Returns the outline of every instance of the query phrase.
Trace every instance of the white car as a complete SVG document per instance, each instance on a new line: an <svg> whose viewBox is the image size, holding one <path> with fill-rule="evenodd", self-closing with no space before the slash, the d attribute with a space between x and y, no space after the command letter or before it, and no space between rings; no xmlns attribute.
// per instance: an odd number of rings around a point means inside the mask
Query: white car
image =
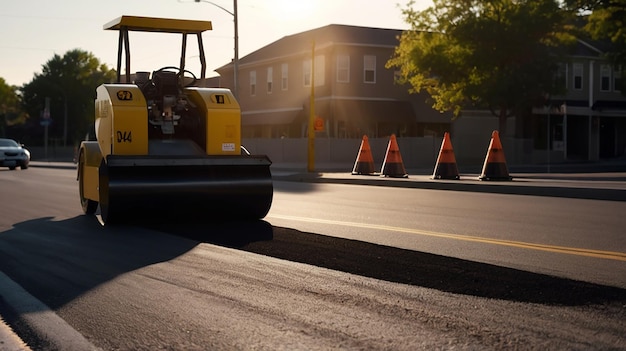
<svg viewBox="0 0 626 351"><path fill-rule="evenodd" d="M30 152L20 144L15 141L11 139L4 139L0 138L0 167L9 167L10 170L15 170L18 166L22 169L27 169L29 165L30 159Z"/></svg>

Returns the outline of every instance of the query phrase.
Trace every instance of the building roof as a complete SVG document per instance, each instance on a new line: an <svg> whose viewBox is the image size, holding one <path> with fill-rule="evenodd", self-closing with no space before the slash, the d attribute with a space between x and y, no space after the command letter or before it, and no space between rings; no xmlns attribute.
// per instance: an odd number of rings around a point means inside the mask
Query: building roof
<svg viewBox="0 0 626 351"><path fill-rule="evenodd" d="M368 46L395 47L399 46L399 37L403 31L399 29L389 29L336 24L325 26L294 34L283 37L239 59L239 66L294 55L300 55L310 52L314 41L317 48L325 47L329 45L345 45ZM596 57L602 57L610 47L611 43L603 40L594 40L590 38L579 38L569 50L569 54L573 56ZM231 62L214 70L219 73L227 69L232 69L233 62Z"/></svg>
<svg viewBox="0 0 626 351"><path fill-rule="evenodd" d="M317 48L333 44L368 46L396 47L399 43L398 37L403 30L365 27L347 25L331 24L326 26L302 32L284 37L265 46L239 59L239 65L243 65L277 58L311 51L314 42ZM232 62L215 70L218 72L232 65Z"/></svg>
<svg viewBox="0 0 626 351"><path fill-rule="evenodd" d="M573 56L588 57L602 57L608 48L608 45L604 42L596 40L586 39L577 39L576 44L571 47L568 53Z"/></svg>
<svg viewBox="0 0 626 351"><path fill-rule="evenodd" d="M593 39L584 29L585 26L588 20L588 16L578 16L574 21L573 25L577 28L576 35L577 36L575 44L568 48L568 54L572 56L587 57L601 57L605 55L605 53L611 50L612 44L610 40L602 39Z"/></svg>

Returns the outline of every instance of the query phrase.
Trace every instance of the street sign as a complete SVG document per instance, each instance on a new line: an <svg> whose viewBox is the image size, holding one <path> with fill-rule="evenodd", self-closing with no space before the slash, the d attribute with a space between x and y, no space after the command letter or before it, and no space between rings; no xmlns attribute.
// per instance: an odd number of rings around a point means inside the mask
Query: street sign
<svg viewBox="0 0 626 351"><path fill-rule="evenodd" d="M317 131L323 131L324 129L324 121L321 117L317 116L314 122L314 130Z"/></svg>

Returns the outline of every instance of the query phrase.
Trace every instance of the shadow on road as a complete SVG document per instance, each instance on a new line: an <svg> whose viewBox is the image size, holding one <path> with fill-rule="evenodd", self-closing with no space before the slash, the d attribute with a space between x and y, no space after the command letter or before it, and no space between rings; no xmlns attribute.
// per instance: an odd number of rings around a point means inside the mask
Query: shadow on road
<svg viewBox="0 0 626 351"><path fill-rule="evenodd" d="M212 231L211 226L173 225L178 236L144 227L126 225L102 226L95 216L78 216L73 218L56 221L52 216L15 223L11 229L0 231L0 271L44 304L32 303L27 298L19 306L19 312L7 304L0 292L0 316L35 350L57 350L22 318L25 314L45 312L45 306L55 310L71 303L93 289L129 272L182 256L200 243L192 237L218 237L231 238L221 243L225 245L240 246L248 244L258 236L258 240L271 240L272 228L265 222L217 227L217 232ZM234 229L252 234L227 236Z"/></svg>
<svg viewBox="0 0 626 351"><path fill-rule="evenodd" d="M225 224L211 228L211 236L206 236L206 231L200 231L193 228L170 227L160 229L176 235L181 235L192 239L264 255L388 281L435 289L451 293L513 301L560 305L585 305L615 302L626 304L626 290L493 265L450 257L384 246L370 243L303 232L289 228L273 227L268 223L261 221L253 224Z"/></svg>
<svg viewBox="0 0 626 351"><path fill-rule="evenodd" d="M125 273L156 263L170 260L180 256L197 246L197 241L190 240L131 226L118 226L104 227L99 224L95 216L80 216L55 222L52 218L40 218L14 224L13 228L0 233L0 270L34 296L45 296L44 303L54 309L67 303L95 287Z"/></svg>
<svg viewBox="0 0 626 351"><path fill-rule="evenodd" d="M95 287L125 273L156 263L171 260L184 254L203 242L383 280L440 290L446 292L512 301L575 306L614 302L626 306L626 290L618 288L577 281L455 258L303 232L288 228L275 227L264 221L210 223L212 224L158 223L140 226L101 226L93 216L80 216L55 222L50 218L41 218L18 223L11 229L0 233L0 269L33 295L46 297L43 302L53 309L69 302Z"/></svg>

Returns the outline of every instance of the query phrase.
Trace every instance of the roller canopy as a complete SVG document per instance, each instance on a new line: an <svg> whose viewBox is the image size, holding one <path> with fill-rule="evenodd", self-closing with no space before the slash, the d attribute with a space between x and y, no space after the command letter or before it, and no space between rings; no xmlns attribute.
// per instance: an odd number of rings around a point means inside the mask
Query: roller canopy
<svg viewBox="0 0 626 351"><path fill-rule="evenodd" d="M200 33L208 30L212 30L212 23L209 21L172 19L148 17L130 16L122 16L104 25L104 30L119 30L123 27L125 27L130 31L156 32L177 33Z"/></svg>

